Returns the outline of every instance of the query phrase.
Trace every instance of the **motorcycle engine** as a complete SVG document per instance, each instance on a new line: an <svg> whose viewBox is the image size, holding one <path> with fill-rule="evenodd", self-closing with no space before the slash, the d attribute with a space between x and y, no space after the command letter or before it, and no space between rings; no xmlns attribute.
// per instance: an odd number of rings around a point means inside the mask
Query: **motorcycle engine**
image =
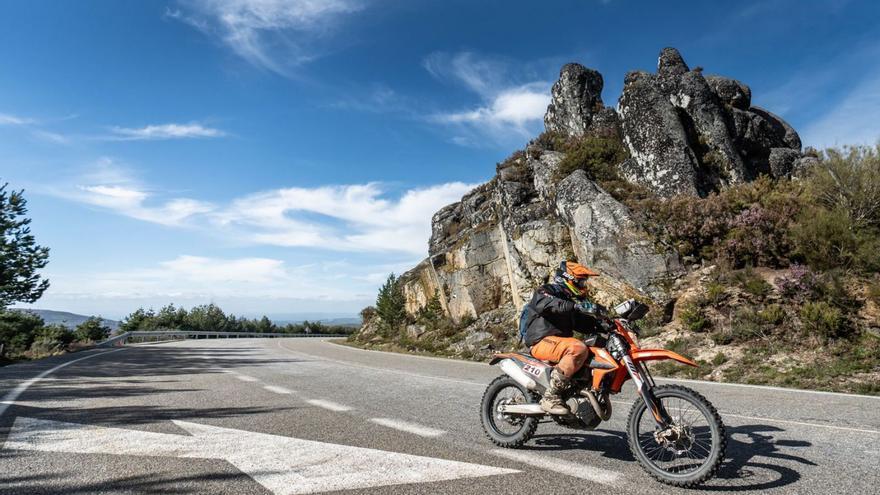
<svg viewBox="0 0 880 495"><path fill-rule="evenodd" d="M552 416L555 421L560 425L575 429L594 429L601 421L589 401L589 400L583 397L571 397L566 400L566 405L572 413L564 416Z"/></svg>

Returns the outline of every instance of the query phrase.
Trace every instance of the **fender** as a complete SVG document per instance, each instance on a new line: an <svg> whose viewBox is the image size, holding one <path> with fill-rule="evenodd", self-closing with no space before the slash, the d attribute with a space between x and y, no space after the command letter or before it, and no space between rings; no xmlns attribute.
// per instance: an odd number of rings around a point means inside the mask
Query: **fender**
<svg viewBox="0 0 880 495"><path fill-rule="evenodd" d="M631 351L631 356L634 362L658 360L671 359L690 366L698 367L697 363L681 355L671 351L662 349L640 349Z"/></svg>

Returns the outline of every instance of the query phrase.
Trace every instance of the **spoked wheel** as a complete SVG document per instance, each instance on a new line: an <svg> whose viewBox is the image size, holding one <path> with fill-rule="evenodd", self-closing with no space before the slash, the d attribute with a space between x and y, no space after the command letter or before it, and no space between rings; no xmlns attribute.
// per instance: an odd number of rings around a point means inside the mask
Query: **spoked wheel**
<svg viewBox="0 0 880 495"><path fill-rule="evenodd" d="M691 487L706 481L714 475L723 460L726 446L726 438L722 421L716 410L708 400L694 390L675 385L665 385L653 388L654 397L663 405L673 421L673 425L665 430L660 431L651 413L645 414L647 409L644 401L638 400L631 409L628 421L628 441L631 452L645 470L656 479L664 483L681 487Z"/></svg>
<svg viewBox="0 0 880 495"><path fill-rule="evenodd" d="M539 416L513 415L501 412L502 405L515 404L538 403L538 396L519 384L507 375L502 375L491 382L484 393L481 404L481 420L484 431L493 443L499 446L509 448L517 448L529 440L535 433L539 420Z"/></svg>

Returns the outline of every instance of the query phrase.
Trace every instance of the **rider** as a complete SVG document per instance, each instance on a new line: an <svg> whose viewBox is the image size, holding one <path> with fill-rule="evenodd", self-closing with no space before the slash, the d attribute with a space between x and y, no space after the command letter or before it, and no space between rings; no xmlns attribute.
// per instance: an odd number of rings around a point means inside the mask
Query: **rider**
<svg viewBox="0 0 880 495"><path fill-rule="evenodd" d="M543 410L550 414L565 414L569 413L560 396L561 391L566 390L572 376L582 367L588 356L588 347L580 340L573 337L573 330L588 334L597 330L597 320L591 309L595 308L587 298L590 292L587 284L589 277L600 276L597 272L575 262L562 261L555 272L552 282L537 288L524 313L526 329L525 342L530 348L532 356L539 359L557 363L551 372L550 385L546 390L540 403Z"/></svg>

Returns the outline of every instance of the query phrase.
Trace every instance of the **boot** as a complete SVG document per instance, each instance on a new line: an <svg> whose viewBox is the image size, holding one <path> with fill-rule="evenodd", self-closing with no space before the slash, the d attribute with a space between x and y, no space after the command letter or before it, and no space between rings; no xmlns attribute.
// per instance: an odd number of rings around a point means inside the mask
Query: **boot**
<svg viewBox="0 0 880 495"><path fill-rule="evenodd" d="M568 387L570 383L570 379L557 369L555 368L551 371L550 381L550 385L546 390L540 402L542 409L549 414L556 415L564 415L570 412L561 399L560 393Z"/></svg>

